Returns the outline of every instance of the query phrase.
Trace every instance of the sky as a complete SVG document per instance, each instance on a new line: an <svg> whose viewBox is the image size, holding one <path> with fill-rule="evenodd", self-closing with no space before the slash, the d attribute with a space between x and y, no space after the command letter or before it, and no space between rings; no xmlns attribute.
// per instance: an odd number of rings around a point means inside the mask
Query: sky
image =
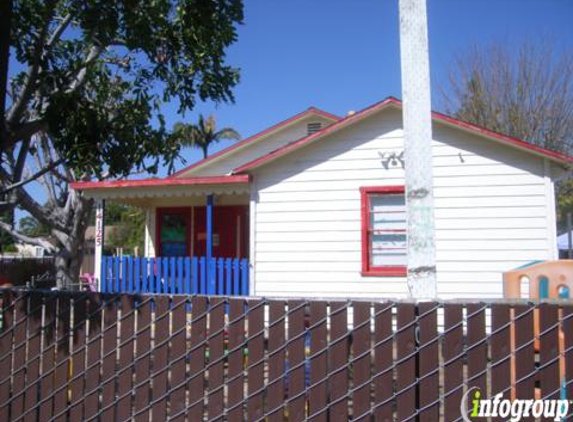
<svg viewBox="0 0 573 422"><path fill-rule="evenodd" d="M233 127L246 138L313 105L342 117L350 110L357 111L389 96L401 97L398 0L244 0L245 22L238 29L238 41L229 48L227 63L241 69L241 80L234 90L235 104L200 103L193 111L183 116L177 113L177 104L167 104L164 109L169 127L177 121L195 122L199 114L215 114L219 127ZM496 42L505 43L513 48L524 40L549 40L555 44L556 50L573 49L573 0L427 0L433 109L443 110L439 87L445 87L446 77L456 55L461 54L472 46ZM185 148L182 153L188 165L201 158L200 150ZM223 141L210 149L210 154L229 145L230 141ZM167 172L163 167L157 175L164 176ZM24 215L18 211L17 219ZM177 169L185 167L181 162ZM38 188L37 195L43 194Z"/></svg>
<svg viewBox="0 0 573 422"><path fill-rule="evenodd" d="M201 104L185 116L178 115L174 104L166 109L169 124L177 121L194 122L199 114L215 113L220 126L234 127L244 138L312 106L343 116L350 110L359 110L390 95L401 99L398 0L245 0L245 22L238 30L238 42L228 50L228 63L241 68L241 81L234 91L236 99L235 104ZM499 42L514 47L524 40L549 39L558 49L573 49L573 0L427 0L433 109L444 109L439 87L443 87L456 55L463 54L470 46ZM183 154L191 163L201 158L199 151L184 150ZM210 150L210 154L227 146L230 142L223 142Z"/></svg>

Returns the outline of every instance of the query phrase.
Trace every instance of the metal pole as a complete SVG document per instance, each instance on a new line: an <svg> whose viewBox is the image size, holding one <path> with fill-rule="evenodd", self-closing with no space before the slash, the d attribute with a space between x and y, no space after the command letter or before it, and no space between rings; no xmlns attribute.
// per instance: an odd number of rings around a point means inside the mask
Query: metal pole
<svg viewBox="0 0 573 422"><path fill-rule="evenodd" d="M411 297L418 299L434 299L437 294L435 251L434 218L431 139L432 139L429 58L426 4L426 0L399 0L400 26L400 38L404 136L406 200L408 231L408 273L407 280Z"/></svg>

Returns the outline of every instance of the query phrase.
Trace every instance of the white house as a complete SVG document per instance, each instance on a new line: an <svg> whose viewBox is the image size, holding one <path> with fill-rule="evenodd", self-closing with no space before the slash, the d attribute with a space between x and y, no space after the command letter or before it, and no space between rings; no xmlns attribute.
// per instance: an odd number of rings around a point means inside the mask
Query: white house
<svg viewBox="0 0 573 422"><path fill-rule="evenodd" d="M405 276L405 219L402 114L400 100L389 98L344 118L311 108L163 179L131 180L75 183L71 186L90 197L135 205L147 209L146 256L195 256L249 258L250 294L258 296L336 297L406 297L408 293ZM437 277L439 298L502 297L502 272L532 261L557 259L554 183L573 158L433 112L433 160L437 253Z"/></svg>

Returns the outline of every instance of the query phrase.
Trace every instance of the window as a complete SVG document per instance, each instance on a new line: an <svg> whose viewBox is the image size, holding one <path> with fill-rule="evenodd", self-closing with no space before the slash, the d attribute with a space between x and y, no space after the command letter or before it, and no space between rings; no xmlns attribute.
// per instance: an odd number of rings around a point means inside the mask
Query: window
<svg viewBox="0 0 573 422"><path fill-rule="evenodd" d="M313 123L308 123L307 126L307 135L310 135L319 131L322 129L322 124L319 122L315 122Z"/></svg>
<svg viewBox="0 0 573 422"><path fill-rule="evenodd" d="M179 208L157 208L157 240L159 245L158 256L170 257L189 256L190 230L190 216L191 212L189 207L183 207Z"/></svg>
<svg viewBox="0 0 573 422"><path fill-rule="evenodd" d="M362 215L362 274L368 276L405 276L407 262L406 237L407 229L405 199L403 186L390 186L386 187L361 187Z"/></svg>

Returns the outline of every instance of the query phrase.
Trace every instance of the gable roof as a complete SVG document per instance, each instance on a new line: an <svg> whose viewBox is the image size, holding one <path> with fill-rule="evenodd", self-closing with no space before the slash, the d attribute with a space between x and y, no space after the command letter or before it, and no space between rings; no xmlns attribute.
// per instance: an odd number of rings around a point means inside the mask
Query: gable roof
<svg viewBox="0 0 573 422"><path fill-rule="evenodd" d="M326 136L360 121L388 107L402 107L402 102L394 97L389 97L384 100L374 104L352 115L350 115L315 133L301 138L271 152L242 165L233 170L232 174L245 173L277 159ZM479 126L453 118L442 113L432 111L432 121L440 123L478 135L500 143L508 145L552 160L562 164L566 164L573 163L573 157L528 143L520 139L489 130Z"/></svg>
<svg viewBox="0 0 573 422"><path fill-rule="evenodd" d="M188 172L199 168L205 165L218 160L243 148L257 141L301 120L309 116L319 116L331 121L336 122L341 121L340 117L317 108L312 106L307 109L266 129L215 153L183 169L176 172L167 178L179 178L184 174Z"/></svg>

